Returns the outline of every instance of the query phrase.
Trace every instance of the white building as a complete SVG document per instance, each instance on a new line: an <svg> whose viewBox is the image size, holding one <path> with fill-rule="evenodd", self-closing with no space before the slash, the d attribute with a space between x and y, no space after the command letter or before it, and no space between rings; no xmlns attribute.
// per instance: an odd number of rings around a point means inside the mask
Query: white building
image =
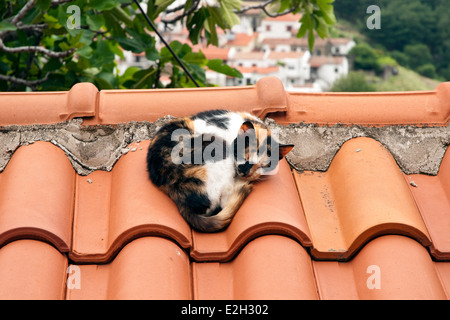
<svg viewBox="0 0 450 320"><path fill-rule="evenodd" d="M311 67L311 81L318 83L322 90L322 91L326 91L330 89L334 82L341 77L347 75L349 70L348 59L343 56L334 57L330 56L312 56L309 62Z"/></svg>
<svg viewBox="0 0 450 320"><path fill-rule="evenodd" d="M261 41L267 38L290 38L295 35L298 31L301 25L299 21L302 15L299 14L287 14L276 18L268 17L261 21L261 24L258 30L260 34L260 41Z"/></svg>

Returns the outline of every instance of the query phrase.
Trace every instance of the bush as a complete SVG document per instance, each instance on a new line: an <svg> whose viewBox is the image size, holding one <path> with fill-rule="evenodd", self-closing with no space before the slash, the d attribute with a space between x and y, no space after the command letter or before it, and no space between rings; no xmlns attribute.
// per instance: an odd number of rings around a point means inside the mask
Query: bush
<svg viewBox="0 0 450 320"><path fill-rule="evenodd" d="M430 78L436 78L437 76L436 70L435 66L429 63L427 64L425 64L420 66L415 70L421 75Z"/></svg>
<svg viewBox="0 0 450 320"><path fill-rule="evenodd" d="M408 57L409 63L409 67L417 71L418 71L418 67L428 64L432 64L433 60L429 47L423 44L415 44L413 45L406 45L404 48L404 52Z"/></svg>
<svg viewBox="0 0 450 320"><path fill-rule="evenodd" d="M375 87L366 81L364 73L358 72L351 72L345 77L340 78L336 81L330 91L335 92L372 92L376 91Z"/></svg>
<svg viewBox="0 0 450 320"><path fill-rule="evenodd" d="M354 70L375 70L377 73L381 69L379 63L378 65L378 60L379 56L375 50L366 43L357 44L350 52L350 55L353 55L354 59Z"/></svg>
<svg viewBox="0 0 450 320"><path fill-rule="evenodd" d="M397 61L400 65L405 67L409 66L410 60L409 62L409 58L405 53L396 50L396 51L391 52L390 55L393 59Z"/></svg>

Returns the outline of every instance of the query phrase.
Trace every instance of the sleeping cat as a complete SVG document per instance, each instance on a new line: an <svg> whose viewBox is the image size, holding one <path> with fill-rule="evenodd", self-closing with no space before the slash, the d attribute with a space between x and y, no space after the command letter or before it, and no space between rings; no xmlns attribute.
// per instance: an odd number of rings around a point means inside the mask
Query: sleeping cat
<svg viewBox="0 0 450 320"><path fill-rule="evenodd" d="M224 110L213 110L199 113L190 117L174 119L161 127L150 144L147 159L148 172L152 182L175 202L182 216L194 229L205 232L213 232L221 230L229 225L233 217L251 190L255 181L263 174L272 174L280 161L294 146L279 144L271 134L270 130L259 118L244 112L232 112Z"/></svg>

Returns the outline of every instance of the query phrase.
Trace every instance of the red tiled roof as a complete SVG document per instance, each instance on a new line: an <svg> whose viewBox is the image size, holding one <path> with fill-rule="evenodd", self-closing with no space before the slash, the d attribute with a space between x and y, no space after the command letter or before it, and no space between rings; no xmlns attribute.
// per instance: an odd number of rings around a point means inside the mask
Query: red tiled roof
<svg viewBox="0 0 450 320"><path fill-rule="evenodd" d="M254 32L256 33L249 34L245 33L234 33L234 39L228 41L226 45L230 47L241 46L246 46L248 45L258 37L258 33Z"/></svg>
<svg viewBox="0 0 450 320"><path fill-rule="evenodd" d="M320 67L327 64L340 65L343 63L344 59L343 57L325 56L311 56L309 63L310 63L311 67Z"/></svg>
<svg viewBox="0 0 450 320"><path fill-rule="evenodd" d="M269 16L265 18L264 19L264 20L269 21L290 21L297 22L301 19L302 15L300 14L295 14L291 13L289 14L283 15L275 17L271 17Z"/></svg>
<svg viewBox="0 0 450 320"><path fill-rule="evenodd" d="M401 171L390 150L371 137L350 138L341 145L326 171L294 171L284 159L277 173L257 183L228 228L223 232L207 234L191 230L169 198L153 186L147 177L145 161L149 140L132 141L110 172L97 170L87 175L79 175L69 160L69 152L50 142L39 141L27 145L25 132L19 147L6 153L14 153L0 176L0 298L7 299L405 299L450 299L450 154L447 140L441 140L446 150L437 175L406 174ZM285 92L280 82L273 78L264 78L255 85L244 87L162 90L107 90L99 92L89 84L79 84L69 92L51 93L0 93L0 108L6 111L0 116L1 135L10 130L39 130L39 126L23 127L30 124L53 124L76 117L84 117L83 126L94 125L98 128L133 121L154 121L168 114L181 116L212 108L249 111L261 117L268 115L281 124L309 123L327 128L331 125L372 127L404 125L440 130L448 128L450 113L450 83L443 83L434 91L405 93L311 94ZM405 146L410 138L406 132L403 137ZM76 136L75 127L65 129ZM0 146L0 159L5 152ZM79 148L86 148L79 139Z"/></svg>
<svg viewBox="0 0 450 320"><path fill-rule="evenodd" d="M239 67L235 67L242 73L249 73L266 74L264 75L276 73L279 69L279 67L278 66L262 67L245 67L237 66Z"/></svg>

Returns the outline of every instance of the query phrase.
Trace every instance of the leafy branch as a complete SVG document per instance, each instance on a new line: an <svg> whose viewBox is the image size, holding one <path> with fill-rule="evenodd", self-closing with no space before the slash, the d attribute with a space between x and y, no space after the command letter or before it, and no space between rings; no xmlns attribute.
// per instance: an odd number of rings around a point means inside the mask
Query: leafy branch
<svg viewBox="0 0 450 320"><path fill-rule="evenodd" d="M20 0L12 1L0 0L0 91L13 90L66 90L78 82L92 82L101 89L130 88L190 87L194 84L186 76L184 71L165 47L159 48L153 32L138 9L137 5L130 0ZM267 15L274 17L290 13L302 13L301 26L297 36L308 36L311 49L316 34L321 37L328 36L328 27L335 22L332 4L333 0L268 0L257 5L242 6L241 0L187 0L183 3L177 5L174 0L143 0L147 5L147 13L154 22L158 18L168 26L181 22L188 28L190 41L195 44L204 38L209 45L218 45L218 29L228 30L239 23L239 15L253 9L259 9ZM205 71L211 70L233 77L243 77L238 71L228 66L218 59L208 60L202 52L194 52L190 46L175 41L169 44L183 64L201 86L207 86ZM150 64L142 70L134 66L118 73L117 57L125 59L123 49L138 55L145 55ZM79 13L67 11L70 5L79 9ZM171 79L168 85L162 83L162 79Z"/></svg>

